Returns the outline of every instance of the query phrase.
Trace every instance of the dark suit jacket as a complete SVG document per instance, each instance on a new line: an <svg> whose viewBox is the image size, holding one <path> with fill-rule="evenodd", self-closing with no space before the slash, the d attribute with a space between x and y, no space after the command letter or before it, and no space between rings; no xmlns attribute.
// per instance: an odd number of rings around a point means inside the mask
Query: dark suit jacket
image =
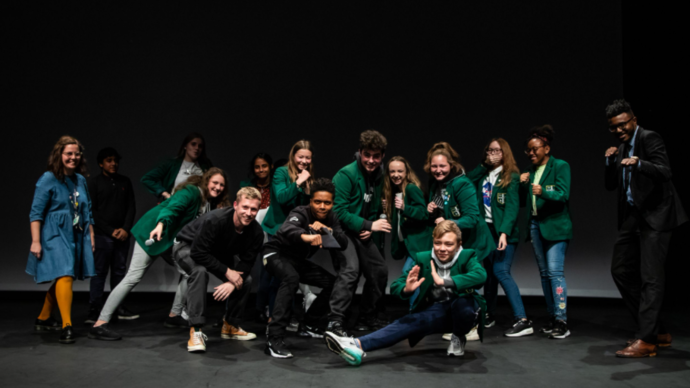
<svg viewBox="0 0 690 388"><path fill-rule="evenodd" d="M683 209L671 180L671 169L663 140L658 133L639 127L635 138L634 151L633 155L639 157L640 165L632 170L630 185L634 204L644 219L655 231L668 231L687 221L687 217ZM620 228L625 216L625 206L627 206L627 198L620 162L627 157L624 143L619 146L618 155L609 158L605 179L606 189L612 191L618 188L618 227Z"/></svg>

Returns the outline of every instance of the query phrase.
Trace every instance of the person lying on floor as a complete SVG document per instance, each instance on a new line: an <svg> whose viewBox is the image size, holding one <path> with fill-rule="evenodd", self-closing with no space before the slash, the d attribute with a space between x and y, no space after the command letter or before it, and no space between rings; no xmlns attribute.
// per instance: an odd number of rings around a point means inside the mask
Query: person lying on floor
<svg viewBox="0 0 690 388"><path fill-rule="evenodd" d="M474 291L481 287L486 279L486 272L480 263L474 250L461 248L462 238L460 229L453 221L448 220L438 223L433 232L433 250L417 254L413 257L415 265L391 284L390 293L407 301L418 288L421 292L412 306L411 313L395 321L386 327L359 338L341 337L330 331L325 332L325 340L329 350L339 355L351 365L359 365L366 353L391 346L407 338L412 348L424 337L431 334L453 332L451 342L446 353L450 356L463 356L466 341L465 336L478 322L480 329L484 327L482 322L486 306L483 297Z"/></svg>

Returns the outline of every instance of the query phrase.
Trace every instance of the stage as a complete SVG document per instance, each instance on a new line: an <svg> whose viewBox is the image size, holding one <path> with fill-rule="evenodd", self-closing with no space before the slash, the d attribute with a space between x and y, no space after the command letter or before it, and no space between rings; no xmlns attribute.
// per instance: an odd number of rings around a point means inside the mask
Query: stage
<svg viewBox="0 0 690 388"><path fill-rule="evenodd" d="M87 339L88 326L83 324L88 307L85 293L76 293L73 309L73 322L79 337L74 345L58 344L59 332L33 332L33 322L41 307L43 294L36 292L24 293L4 292L0 298L2 338L0 356L3 387L194 387L223 386L246 387L442 387L446 386L479 387L584 387L653 386L678 387L690 385L690 313L673 309L665 314L665 320L673 338L672 347L660 349L657 357L644 359L621 359L614 356L616 350L622 349L631 332L632 323L620 300L573 298L569 300L568 323L572 335L564 340L550 340L539 334L510 340L501 334L509 325L509 308L505 299L499 299L497 326L486 330L484 343L469 341L463 358L446 357L447 342L436 336L427 337L412 350L406 342L387 349L369 353L360 367L352 367L327 350L322 340L298 338L292 335L285 339L296 357L285 360L274 359L263 353L265 327L255 322L253 307L247 308L245 329L258 335L257 340L245 342L220 339L220 328L207 327L207 353L190 355L185 348L189 333L183 329L169 329L162 325L173 294L134 293L127 299L127 306L141 314L141 319L110 324L124 337L122 341L109 342ZM525 297L526 309L538 329L546 321L542 297ZM389 298L389 315L398 318L404 311L404 304ZM222 312L221 303L209 302L211 317L215 320Z"/></svg>

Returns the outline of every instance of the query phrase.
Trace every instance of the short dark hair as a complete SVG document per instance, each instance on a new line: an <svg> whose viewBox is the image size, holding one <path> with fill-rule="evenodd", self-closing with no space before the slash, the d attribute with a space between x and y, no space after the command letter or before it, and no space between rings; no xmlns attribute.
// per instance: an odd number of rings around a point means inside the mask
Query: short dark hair
<svg viewBox="0 0 690 388"><path fill-rule="evenodd" d="M379 150L383 153L385 153L387 146L387 140L382 134L375 130L366 130L360 134L360 140L359 149L362 150L368 149L374 151Z"/></svg>
<svg viewBox="0 0 690 388"><path fill-rule="evenodd" d="M331 180L327 178L318 178L313 181L310 190L312 199L315 193L321 191L325 191L330 193L335 197L335 187Z"/></svg>
<svg viewBox="0 0 690 388"><path fill-rule="evenodd" d="M114 156L118 161L121 160L121 156L119 154L114 148L110 147L107 147L100 150L97 155L97 164L101 165L106 158Z"/></svg>
<svg viewBox="0 0 690 388"><path fill-rule="evenodd" d="M607 119L612 118L624 113L628 113L632 116L635 116L629 103L623 99L618 99L606 107L606 115Z"/></svg>

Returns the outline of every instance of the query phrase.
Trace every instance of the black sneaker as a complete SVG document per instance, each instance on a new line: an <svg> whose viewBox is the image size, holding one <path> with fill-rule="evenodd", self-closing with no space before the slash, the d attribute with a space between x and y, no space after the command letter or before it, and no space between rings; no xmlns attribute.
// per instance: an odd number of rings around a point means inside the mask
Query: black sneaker
<svg viewBox="0 0 690 388"><path fill-rule="evenodd" d="M84 323L89 324L93 324L98 320L100 313L100 308L99 308L92 306L89 311L87 318L84 322Z"/></svg>
<svg viewBox="0 0 690 388"><path fill-rule="evenodd" d="M289 324L286 328L287 331L293 332L297 332L299 328L300 324L298 320L293 316Z"/></svg>
<svg viewBox="0 0 690 388"><path fill-rule="evenodd" d="M296 334L300 337L307 338L324 338L324 331L319 328L315 326L311 326L306 324L300 323Z"/></svg>
<svg viewBox="0 0 690 388"><path fill-rule="evenodd" d="M532 321L528 320L517 319L512 328L504 332L504 336L509 337L519 337L531 335L534 333L534 328L533 330Z"/></svg>
<svg viewBox="0 0 690 388"><path fill-rule="evenodd" d="M177 315L173 317L167 316L164 322L164 326L170 328L182 328L187 329L190 327L188 321L184 319L181 315Z"/></svg>
<svg viewBox="0 0 690 388"><path fill-rule="evenodd" d="M117 310L117 315L119 319L126 320L133 320L137 319L141 316L140 315L132 312L124 306L119 306Z"/></svg>
<svg viewBox="0 0 690 388"><path fill-rule="evenodd" d="M551 339L564 339L570 335L570 331L568 329L566 322L561 320L557 320L553 329L549 337Z"/></svg>
<svg viewBox="0 0 690 388"><path fill-rule="evenodd" d="M71 344L75 342L75 335L73 329L71 325L68 325L62 329L62 332L60 337L59 342L63 344Z"/></svg>
<svg viewBox="0 0 690 388"><path fill-rule="evenodd" d="M490 328L494 326L495 326L496 322L495 317L492 315L494 314L486 313L485 315L484 328Z"/></svg>
<svg viewBox="0 0 690 388"><path fill-rule="evenodd" d="M106 323L97 327L92 327L88 334L88 338L101 340L110 341L120 340L122 337L117 333L109 329L108 328Z"/></svg>
<svg viewBox="0 0 690 388"><path fill-rule="evenodd" d="M285 343L282 337L272 337L267 340L266 345L264 352L267 355L269 355L275 358L280 358L282 359L294 357Z"/></svg>
<svg viewBox="0 0 690 388"><path fill-rule="evenodd" d="M342 322L336 321L333 321L329 322L327 327L327 331L331 332L340 337L350 337L350 336L345 329L345 328Z"/></svg>
<svg viewBox="0 0 690 388"><path fill-rule="evenodd" d="M61 326L60 323L51 317L49 317L49 318L45 320L41 320L37 318L35 321L35 330L38 331L57 331L61 330Z"/></svg>
<svg viewBox="0 0 690 388"><path fill-rule="evenodd" d="M553 330L555 325L555 320L552 316L552 318L550 318L548 323L539 330L540 333L550 334Z"/></svg>

